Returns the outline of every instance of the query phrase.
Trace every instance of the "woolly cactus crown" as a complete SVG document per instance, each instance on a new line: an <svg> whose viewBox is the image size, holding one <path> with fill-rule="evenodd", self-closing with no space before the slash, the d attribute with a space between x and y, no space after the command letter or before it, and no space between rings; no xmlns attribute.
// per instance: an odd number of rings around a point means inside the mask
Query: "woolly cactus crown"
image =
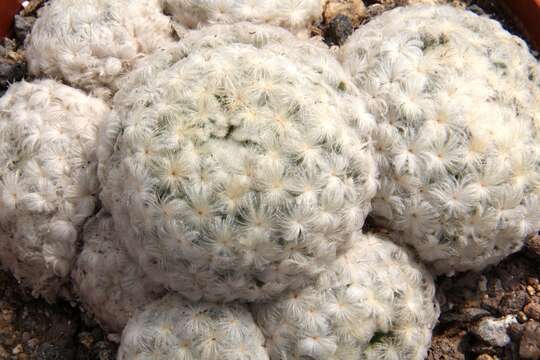
<svg viewBox="0 0 540 360"><path fill-rule="evenodd" d="M321 275L316 285L294 291L270 303L253 305L255 319L266 337L266 346L272 359L354 360L359 359L424 359L431 340L431 333L438 316L438 307L434 298L435 288L432 278L405 250L385 239L371 235L358 235L353 248Z"/></svg>
<svg viewBox="0 0 540 360"><path fill-rule="evenodd" d="M122 340L118 355L118 360L156 360L185 359L225 360L268 360L268 355L264 346L264 338L246 307L237 304L219 305L204 303L190 304L177 295L170 295L151 304L130 320L122 335Z"/></svg>
<svg viewBox="0 0 540 360"><path fill-rule="evenodd" d="M19 280L33 288L35 294L41 294L48 300L54 299L60 286L66 279L76 255L76 244L78 231L87 217L92 215L97 200L96 196L98 191L96 144L97 126L109 111L106 104L79 91L50 80L32 82L22 82L12 85L0 101L0 259L3 265L10 269Z"/></svg>
<svg viewBox="0 0 540 360"><path fill-rule="evenodd" d="M163 288L150 281L139 266L128 257L125 251L116 240L117 236L111 216L102 210L85 224L83 235L84 248L79 256L75 267L72 273L72 278L75 292L85 307L106 330L121 333L126 324L139 308L161 297L163 293Z"/></svg>
<svg viewBox="0 0 540 360"><path fill-rule="evenodd" d="M107 99L117 90L120 77L131 69L138 59L173 41L171 24L169 18L161 13L160 0L55 0L48 3L41 13L28 38L25 51L30 73L34 75L43 75L64 80L71 85L91 92L97 96Z"/></svg>
<svg viewBox="0 0 540 360"><path fill-rule="evenodd" d="M540 228L540 154L539 145L540 113L539 68L523 41L503 30L498 22L447 6L419 6L395 9L386 13L357 30L342 49L341 58L367 100L370 111L376 115L378 126L374 134L376 156L381 174L381 186L373 204L373 215L378 223L392 229L396 240L414 245L423 260L431 263L439 273L479 269L496 262L520 248L526 235Z"/></svg>
<svg viewBox="0 0 540 360"><path fill-rule="evenodd" d="M195 28L203 25L220 23L230 24L243 21L247 21L251 23L265 23L284 27L296 34L307 38L310 34L309 26L319 19L322 15L324 1L318 0L164 0L164 5L166 9L178 23L187 28Z"/></svg>
<svg viewBox="0 0 540 360"><path fill-rule="evenodd" d="M177 46L149 58L146 65L134 72L115 98L115 114L102 132L99 154L103 186L102 201L111 211L122 236L123 245L153 279L195 300L202 298L212 301L259 300L278 294L287 288L303 286L328 262L347 249L351 234L362 226L376 188L374 161L366 138L372 125L372 117L351 103L354 87L331 56L319 44L300 41L286 31L278 28L241 23L234 25L218 25L190 34Z"/></svg>

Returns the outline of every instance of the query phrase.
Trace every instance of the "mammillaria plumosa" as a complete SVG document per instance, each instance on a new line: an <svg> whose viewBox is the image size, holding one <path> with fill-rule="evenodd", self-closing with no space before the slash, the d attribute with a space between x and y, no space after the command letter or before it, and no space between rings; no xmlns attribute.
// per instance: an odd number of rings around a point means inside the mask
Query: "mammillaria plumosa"
<svg viewBox="0 0 540 360"><path fill-rule="evenodd" d="M112 217L103 210L87 222L83 231L83 238L84 246L72 273L72 278L75 291L79 299L90 313L107 330L120 334L127 322L136 312L140 308L163 296L164 289L149 280L140 267L130 259L125 251L116 240L117 236Z"/></svg>
<svg viewBox="0 0 540 360"><path fill-rule="evenodd" d="M378 126L374 133L375 151L381 175L381 185L373 204L373 216L378 223L391 229L395 240L413 245L422 259L430 263L438 273L481 269L500 260L520 248L526 235L540 229L540 121L540 74L538 65L523 41L503 30L498 22L447 6L411 6L389 11L357 30L342 49L341 58L367 100L370 111L376 115Z"/></svg>
<svg viewBox="0 0 540 360"><path fill-rule="evenodd" d="M434 297L435 289L432 277L408 252L384 238L369 234L359 236L353 248L322 274L314 286L295 290L272 302L252 305L255 319L266 338L266 347L272 360L290 359L343 360L370 359L420 360L425 358L431 339L431 333L439 314L439 309Z"/></svg>
<svg viewBox="0 0 540 360"><path fill-rule="evenodd" d="M165 8L179 24L187 28L194 28L210 24L230 24L243 21L260 24L264 23L283 27L300 36L307 38L310 34L310 26L322 17L323 5L325 1L321 0L164 0Z"/></svg>
<svg viewBox="0 0 540 360"><path fill-rule="evenodd" d="M24 284L32 287L34 294L40 294L51 302L55 298L60 287L67 279L76 255L76 244L79 230L86 218L94 212L99 188L97 176L96 142L97 128L109 110L103 101L88 96L81 92L51 80L14 83L0 100L0 261Z"/></svg>
<svg viewBox="0 0 540 360"><path fill-rule="evenodd" d="M145 309L130 320L123 333L121 344L118 355L118 360L168 360L172 359L187 360L195 359L216 360L268 360L268 355L264 345L264 337L245 306L237 304L221 305L206 303L190 303L176 295L168 295L162 299L148 305Z"/></svg>
<svg viewBox="0 0 540 360"><path fill-rule="evenodd" d="M120 77L131 69L140 58L174 41L170 19L161 12L160 0L51 0L40 13L27 42L25 51L30 73L36 76L46 76L61 79L71 85L91 92L96 96L107 99L117 90Z"/></svg>
<svg viewBox="0 0 540 360"><path fill-rule="evenodd" d="M250 301L265 299L291 288L303 287L327 264L348 248L352 233L361 228L376 189L376 172L368 137L374 119L351 100L356 90L340 67L321 44L298 40L285 30L275 27L240 23L235 25L217 25L189 34L176 46L148 58L145 65L132 73L114 99L114 114L101 131L99 153L103 204L112 214L124 246L154 280L194 300L223 301L241 300Z"/></svg>

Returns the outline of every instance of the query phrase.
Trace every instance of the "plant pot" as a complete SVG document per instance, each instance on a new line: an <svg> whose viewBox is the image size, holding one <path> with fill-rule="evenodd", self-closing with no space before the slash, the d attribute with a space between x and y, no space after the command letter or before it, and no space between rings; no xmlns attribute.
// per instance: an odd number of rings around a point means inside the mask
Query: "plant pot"
<svg viewBox="0 0 540 360"><path fill-rule="evenodd" d="M534 49L540 52L540 0L504 0L503 2L509 13L513 16L524 35L525 35Z"/></svg>
<svg viewBox="0 0 540 360"><path fill-rule="evenodd" d="M0 39L1 39L9 34L12 26L14 17L20 10L22 8L20 0L2 0L2 4L0 6Z"/></svg>

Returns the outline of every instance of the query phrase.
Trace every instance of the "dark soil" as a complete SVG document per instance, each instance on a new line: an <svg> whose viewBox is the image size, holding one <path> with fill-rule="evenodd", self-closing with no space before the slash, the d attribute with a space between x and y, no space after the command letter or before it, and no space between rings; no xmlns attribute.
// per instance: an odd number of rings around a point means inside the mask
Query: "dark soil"
<svg viewBox="0 0 540 360"><path fill-rule="evenodd" d="M500 359L540 359L540 236L530 238L526 247L497 266L480 273L464 273L451 278L443 277L438 279L438 295L442 312L439 323L435 330L431 349L428 356L429 360L477 359L481 360ZM7 273L0 271L0 359L79 360L114 360L117 346L88 316L77 307L67 302L51 305L42 300L33 298ZM6 39L0 46L0 96L10 84L25 77L26 67L22 45L35 19L35 11L47 0L33 0L22 15L17 18L12 39ZM494 345L482 338L477 330L480 320L491 317L496 319L512 315L517 321L506 330L512 341L503 346ZM459 2L474 12L486 14L498 20L511 32L520 36L519 26L505 11L498 0L448 0L454 3ZM315 32L324 36L329 45L342 44L358 24L346 13L321 23ZM367 8L366 14L361 23L369 20L369 16L396 6L399 0L365 1Z"/></svg>

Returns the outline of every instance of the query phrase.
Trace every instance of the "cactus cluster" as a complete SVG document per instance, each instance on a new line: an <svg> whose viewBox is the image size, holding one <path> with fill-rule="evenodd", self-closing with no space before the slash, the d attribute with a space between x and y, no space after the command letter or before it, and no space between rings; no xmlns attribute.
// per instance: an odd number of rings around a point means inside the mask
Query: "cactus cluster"
<svg viewBox="0 0 540 360"><path fill-rule="evenodd" d="M341 49L341 56L345 66L362 92L370 112L376 116L377 127L373 134L376 159L381 173L378 194L374 200L372 216L378 224L393 230L392 235L396 241L414 246L422 259L431 264L438 273L480 269L498 262L521 247L526 236L540 228L540 86L540 69L522 40L509 34L495 21L447 6L410 6L389 11L357 30Z"/></svg>
<svg viewBox="0 0 540 360"><path fill-rule="evenodd" d="M121 242L153 279L194 300L222 301L267 299L288 289L302 287L320 271L321 267L348 249L352 233L361 229L376 188L376 173L367 134L374 121L354 100L353 86L332 57L320 45L300 41L283 29L240 22L234 25L217 25L186 36L180 45L155 54L140 71L136 70L115 97L113 114L102 132L99 151L103 190L101 199L122 231Z"/></svg>
<svg viewBox="0 0 540 360"><path fill-rule="evenodd" d="M69 277L72 264L76 260L78 235L85 220L94 213L99 191L96 150L97 127L110 110L101 100L89 97L80 91L50 80L22 82L12 85L0 101L0 258L2 265L12 271L18 280L32 288L34 292L51 301L55 299L61 287Z"/></svg>
<svg viewBox="0 0 540 360"><path fill-rule="evenodd" d="M438 312L433 274L484 268L520 248L525 235L540 228L540 70L524 43L490 20L446 6L413 6L389 11L361 27L335 55L319 40L299 37L323 12L320 0L251 1L247 0L51 0L41 13L26 46L31 73L61 79L78 90L49 79L14 84L0 100L0 263L37 294L53 302L59 295L80 302L108 332L123 332L118 359L335 360L425 358ZM378 230L363 226L368 215Z"/></svg>

